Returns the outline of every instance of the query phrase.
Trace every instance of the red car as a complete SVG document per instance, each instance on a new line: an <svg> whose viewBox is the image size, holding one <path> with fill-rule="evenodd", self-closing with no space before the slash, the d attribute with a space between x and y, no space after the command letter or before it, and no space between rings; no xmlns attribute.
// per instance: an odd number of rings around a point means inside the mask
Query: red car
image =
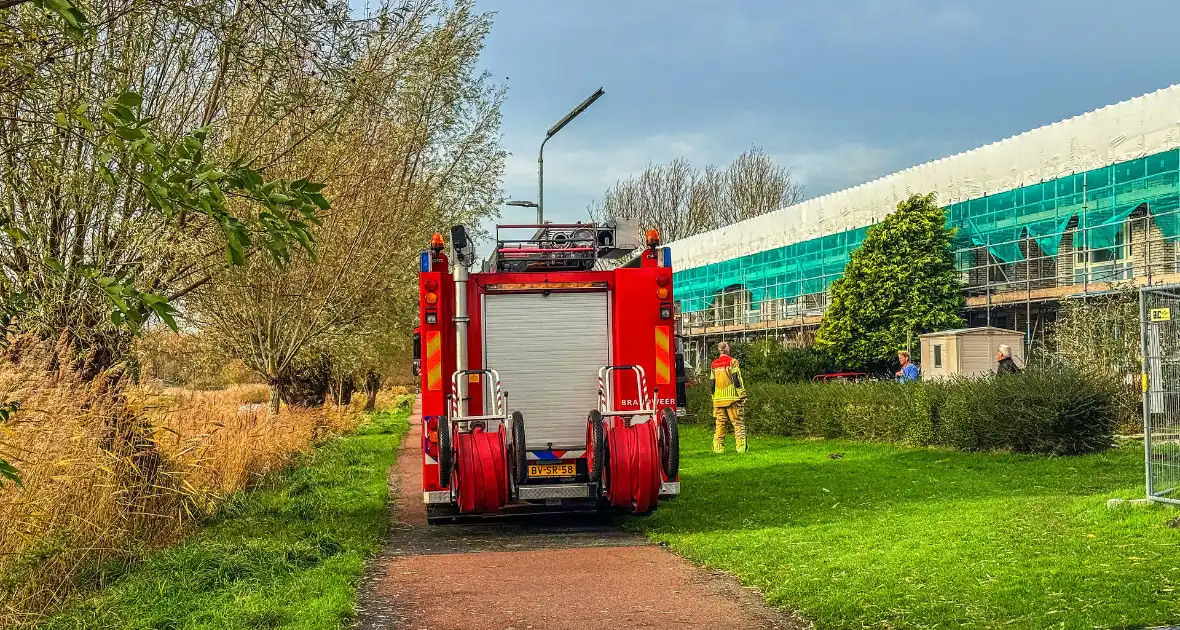
<svg viewBox="0 0 1180 630"><path fill-rule="evenodd" d="M818 383L841 382L868 382L868 376L866 373L852 372L841 372L819 375L813 377L813 382Z"/></svg>

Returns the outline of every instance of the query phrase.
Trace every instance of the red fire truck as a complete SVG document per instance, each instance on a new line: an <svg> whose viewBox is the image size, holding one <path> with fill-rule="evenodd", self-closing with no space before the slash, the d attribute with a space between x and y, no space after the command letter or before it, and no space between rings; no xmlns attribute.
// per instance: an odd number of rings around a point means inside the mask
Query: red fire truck
<svg viewBox="0 0 1180 630"><path fill-rule="evenodd" d="M449 249L438 233L420 259L420 324L418 332L423 418L423 494L432 523L460 516L551 510L622 510L642 514L652 511L659 500L679 495L677 406L683 407L682 366L676 345L670 256L654 230L638 237L635 250L621 245L618 225L550 224L497 226L495 250L481 272L469 272L475 251L464 227L452 227ZM633 260L615 265L604 262L628 252Z"/></svg>

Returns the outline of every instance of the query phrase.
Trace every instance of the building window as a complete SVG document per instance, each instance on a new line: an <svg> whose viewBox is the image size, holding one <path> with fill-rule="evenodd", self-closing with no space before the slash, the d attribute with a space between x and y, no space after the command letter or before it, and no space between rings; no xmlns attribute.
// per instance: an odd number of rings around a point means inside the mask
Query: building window
<svg viewBox="0 0 1180 630"><path fill-rule="evenodd" d="M1116 234L1115 242L1112 247L1100 249L1085 249L1078 251L1075 255L1076 264L1083 265L1087 262L1087 256L1091 265L1107 264L1126 259L1128 255L1127 246L1131 239L1131 229L1130 222L1126 222Z"/></svg>
<svg viewBox="0 0 1180 630"><path fill-rule="evenodd" d="M1130 222L1125 222L1117 232L1113 246L1106 248L1081 249L1075 253L1074 280L1075 284L1082 284L1086 282L1106 282L1130 279L1132 264L1130 260L1131 227Z"/></svg>
<svg viewBox="0 0 1180 630"><path fill-rule="evenodd" d="M942 368L942 344L933 344L933 366L936 368Z"/></svg>

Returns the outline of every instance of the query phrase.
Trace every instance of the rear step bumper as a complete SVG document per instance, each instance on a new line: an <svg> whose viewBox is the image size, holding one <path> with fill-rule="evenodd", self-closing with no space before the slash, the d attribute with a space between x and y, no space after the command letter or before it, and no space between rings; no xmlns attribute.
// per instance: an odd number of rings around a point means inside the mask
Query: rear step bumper
<svg viewBox="0 0 1180 630"><path fill-rule="evenodd" d="M542 485L521 485L517 486L518 499L524 501L554 499L584 499L593 498L592 492L597 484L546 484Z"/></svg>
<svg viewBox="0 0 1180 630"><path fill-rule="evenodd" d="M594 498L593 494L597 484L545 484L541 485L523 485L517 486L519 501L530 501L556 499L589 499ZM451 496L449 491L426 491L423 497L425 504L451 504ZM672 498L680 495L680 482L662 482L659 494L660 498Z"/></svg>

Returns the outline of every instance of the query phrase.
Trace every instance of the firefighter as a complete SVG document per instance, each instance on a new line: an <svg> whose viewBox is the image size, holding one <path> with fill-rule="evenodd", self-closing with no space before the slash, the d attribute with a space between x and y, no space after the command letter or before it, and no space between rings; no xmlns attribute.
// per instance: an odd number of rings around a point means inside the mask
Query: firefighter
<svg viewBox="0 0 1180 630"><path fill-rule="evenodd" d="M735 438L735 450L741 454L748 450L747 438L744 423L740 416L742 405L747 397L740 371L738 361L730 356L730 348L727 342L722 341L718 345L720 357L711 364L715 388L713 399L713 408L716 425L712 451L719 453L724 452L724 440L727 430L727 421L733 425Z"/></svg>

